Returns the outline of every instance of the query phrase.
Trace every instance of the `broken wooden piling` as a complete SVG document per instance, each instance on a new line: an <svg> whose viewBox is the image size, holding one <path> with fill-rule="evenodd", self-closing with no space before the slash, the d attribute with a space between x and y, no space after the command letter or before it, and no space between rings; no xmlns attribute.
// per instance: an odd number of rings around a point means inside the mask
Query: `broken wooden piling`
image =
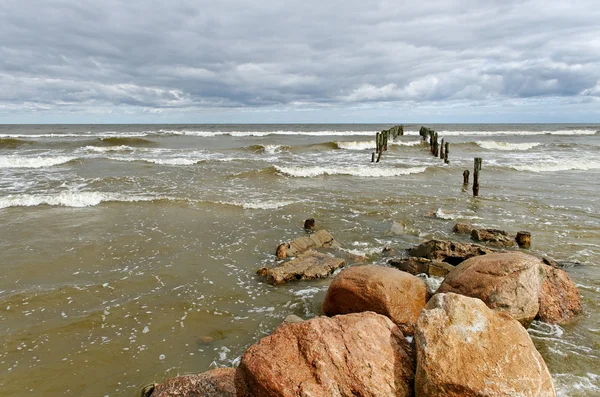
<svg viewBox="0 0 600 397"><path fill-rule="evenodd" d="M469 184L469 180L470 172L469 170L464 170L463 175L463 185L467 185Z"/></svg>
<svg viewBox="0 0 600 397"><path fill-rule="evenodd" d="M479 173L481 169L482 165L482 158L475 158L474 161L474 171L473 192L473 196L478 196L479 194Z"/></svg>

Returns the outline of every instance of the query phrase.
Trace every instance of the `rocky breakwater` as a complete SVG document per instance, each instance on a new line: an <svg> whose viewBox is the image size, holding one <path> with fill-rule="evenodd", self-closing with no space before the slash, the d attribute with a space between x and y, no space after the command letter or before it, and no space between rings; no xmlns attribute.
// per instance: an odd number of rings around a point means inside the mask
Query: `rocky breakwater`
<svg viewBox="0 0 600 397"><path fill-rule="evenodd" d="M337 269L344 266L347 262L342 258L338 258L326 253L322 253L315 250L320 248L337 249L341 247L326 230L320 230L312 234L295 239L289 242L283 243L278 246L275 255L279 259L284 261L272 267L264 267L258 270L257 274L264 277L270 284L282 284L289 281L296 280L308 280L327 277Z"/></svg>

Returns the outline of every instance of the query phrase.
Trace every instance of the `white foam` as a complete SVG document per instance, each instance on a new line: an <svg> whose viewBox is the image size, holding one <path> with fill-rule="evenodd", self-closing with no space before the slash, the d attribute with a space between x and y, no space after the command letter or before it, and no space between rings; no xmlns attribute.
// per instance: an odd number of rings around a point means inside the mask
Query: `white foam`
<svg viewBox="0 0 600 397"><path fill-rule="evenodd" d="M581 129L574 129L572 130L558 130L554 131L548 130L533 131L529 130L511 130L489 131L449 131L447 130L437 131L440 137L449 136L508 136L512 135L523 136L548 135L594 135L599 132L595 130ZM404 135L419 135L419 131L407 131Z"/></svg>
<svg viewBox="0 0 600 397"><path fill-rule="evenodd" d="M362 150L375 149L375 141L373 140L371 141L345 141L336 142L337 147L341 149L350 150Z"/></svg>
<svg viewBox="0 0 600 397"><path fill-rule="evenodd" d="M543 162L531 164L517 165L512 166L513 169L520 171L526 171L538 173L545 172L554 172L576 170L589 170L600 169L600 161L588 159L563 159L558 162Z"/></svg>
<svg viewBox="0 0 600 397"><path fill-rule="evenodd" d="M43 205L73 207L84 207L95 206L103 202L115 201L124 202L153 201L156 198L137 196L131 196L115 193L89 192L68 192L70 191L52 194L28 194L10 195L0 198L0 209L11 207L27 207Z"/></svg>
<svg viewBox="0 0 600 397"><path fill-rule="evenodd" d="M0 138L87 138L91 137L102 138L111 138L116 137L123 138L144 137L156 133L152 131L134 132L104 131L106 132L90 133L92 132L82 133L57 133L35 134L0 134Z"/></svg>
<svg viewBox="0 0 600 397"><path fill-rule="evenodd" d="M278 171L283 174L295 177L314 177L324 175L345 175L365 177L391 177L425 172L427 167L393 168L386 168L366 165L361 167L353 166L334 166L328 167L316 166L304 167L292 166L288 167L280 166L274 166Z"/></svg>
<svg viewBox="0 0 600 397"><path fill-rule="evenodd" d="M268 154L274 154L278 153L282 151L283 147L282 145L264 145L263 148L264 148L264 152Z"/></svg>
<svg viewBox="0 0 600 397"><path fill-rule="evenodd" d="M240 207L246 209L276 209L284 207L295 203L295 201L289 201L267 200L262 201L260 200L249 200L247 201L219 201L218 203L222 204L235 206Z"/></svg>
<svg viewBox="0 0 600 397"><path fill-rule="evenodd" d="M490 141L477 141L476 143L481 147L488 150L517 151L526 151L541 144L536 142L524 143L513 143Z"/></svg>
<svg viewBox="0 0 600 397"><path fill-rule="evenodd" d="M167 134L182 135L202 137L212 137L224 135L229 135L235 137L262 137L274 135L297 135L310 136L367 136L374 135L377 131L295 131L289 130L267 131L216 131L194 130L175 131L173 130L162 130L158 132Z"/></svg>
<svg viewBox="0 0 600 397"><path fill-rule="evenodd" d="M132 147L124 145L119 146L100 147L96 146L86 146L80 149L80 150L89 152L100 153L104 153L118 151L129 151L136 150Z"/></svg>
<svg viewBox="0 0 600 397"><path fill-rule="evenodd" d="M69 162L77 157L60 156L44 157L39 156L35 157L30 157L14 155L12 156L4 156L0 157L0 168L38 168L49 167Z"/></svg>

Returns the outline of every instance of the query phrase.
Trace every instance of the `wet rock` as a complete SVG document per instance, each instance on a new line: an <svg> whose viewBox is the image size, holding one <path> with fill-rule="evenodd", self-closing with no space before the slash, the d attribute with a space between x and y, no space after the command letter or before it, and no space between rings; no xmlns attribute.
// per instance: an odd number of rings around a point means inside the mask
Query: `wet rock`
<svg viewBox="0 0 600 397"><path fill-rule="evenodd" d="M337 396L341 397L412 396L412 386L414 370L414 359L401 331L387 317L370 312L332 317L319 317L299 323L277 328L273 334L262 339L246 351L236 372L235 382L238 397L287 397L308 396L321 397Z"/></svg>
<svg viewBox="0 0 600 397"><path fill-rule="evenodd" d="M284 283L291 280L308 280L327 277L337 269L345 265L345 260L340 258L336 258L329 255L310 250L289 261L285 262L277 266L269 268L261 268L257 273L264 276L268 282L275 285Z"/></svg>
<svg viewBox="0 0 600 397"><path fill-rule="evenodd" d="M310 219L306 219L304 223L304 230L309 233L311 233L315 231L316 224L315 223L315 219L313 218L308 218Z"/></svg>
<svg viewBox="0 0 600 397"><path fill-rule="evenodd" d="M450 271L454 269L454 266L448 263L442 261L416 257L410 257L408 258L395 258L389 261L388 264L398 269L414 275L423 274L438 277L445 277Z"/></svg>
<svg viewBox="0 0 600 397"><path fill-rule="evenodd" d="M385 246L382 251L381 254L383 257L392 257L397 255L397 250L394 248L389 246Z"/></svg>
<svg viewBox="0 0 600 397"><path fill-rule="evenodd" d="M550 257L546 256L541 256L540 258L545 264L558 269L583 266L582 265L582 263L578 261L566 260L556 260Z"/></svg>
<svg viewBox="0 0 600 397"><path fill-rule="evenodd" d="M310 249L325 247L326 248L339 248L339 244L334 239L327 230L321 230L308 236L304 236L287 243L283 243L278 246L276 252L277 259L283 259L296 256Z"/></svg>
<svg viewBox="0 0 600 397"><path fill-rule="evenodd" d="M456 223L453 228L453 233L460 234L469 234L469 236L474 229L474 228L471 224L465 223Z"/></svg>
<svg viewBox="0 0 600 397"><path fill-rule="evenodd" d="M536 317L539 309L538 297L543 277L542 262L536 257L518 252L507 252L503 253L494 253L471 258L463 262L447 275L436 293L443 293L452 292L480 299L490 308L497 311L505 312L526 326Z"/></svg>
<svg viewBox="0 0 600 397"><path fill-rule="evenodd" d="M141 397L236 397L236 392L234 383L235 369L229 368L220 368L197 375L180 376L168 379L162 383L148 386L142 391Z"/></svg>
<svg viewBox="0 0 600 397"><path fill-rule="evenodd" d="M332 281L327 291L321 308L325 314L330 316L344 314L372 311L390 318L400 329L406 335L412 335L414 326L420 312L424 308L428 298L426 285L424 281L407 273L388 267L369 265L352 267L342 271Z"/></svg>
<svg viewBox="0 0 600 397"><path fill-rule="evenodd" d="M289 324L298 323L303 321L305 320L299 317L300 316L293 315L289 315L283 320L282 324Z"/></svg>
<svg viewBox="0 0 600 397"><path fill-rule="evenodd" d="M495 229L473 229L471 233L471 238L476 241L483 242L490 245L500 247L512 247L515 245L515 241L510 237L508 235L506 231Z"/></svg>
<svg viewBox="0 0 600 397"><path fill-rule="evenodd" d="M545 363L533 344L526 330L516 321L504 313L498 313L491 310L480 300L450 293L435 295L429 302L418 319L415 336L417 355L417 367L415 381L415 391L417 396L430 397L475 397L492 396L555 397L556 395L551 376Z"/></svg>
<svg viewBox="0 0 600 397"><path fill-rule="evenodd" d="M438 240L430 240L408 250L409 255L416 257L420 257L435 260L443 261L455 266L467 259L472 257L491 253L493 250L483 246L475 244Z"/></svg>
<svg viewBox="0 0 600 397"><path fill-rule="evenodd" d="M577 288L565 271L545 265L543 267L545 277L542 283L539 298L539 311L536 318L547 323L560 324L565 323L583 311L579 294Z"/></svg>
<svg viewBox="0 0 600 397"><path fill-rule="evenodd" d="M526 249L530 248L531 242L531 236L530 232L524 231L518 231L516 235L515 240L520 248Z"/></svg>

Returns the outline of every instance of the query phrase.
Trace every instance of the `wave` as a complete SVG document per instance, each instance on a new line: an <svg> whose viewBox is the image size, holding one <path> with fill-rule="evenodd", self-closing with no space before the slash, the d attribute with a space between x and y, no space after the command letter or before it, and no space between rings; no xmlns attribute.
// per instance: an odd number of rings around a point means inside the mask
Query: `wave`
<svg viewBox="0 0 600 397"><path fill-rule="evenodd" d="M273 166L279 173L294 177L314 177L324 175L344 175L364 177L391 177L425 172L428 167L392 168L387 168L367 166L352 166L346 167L342 166L320 167L322 166L302 167L292 166L288 167L280 166Z"/></svg>
<svg viewBox="0 0 600 397"><path fill-rule="evenodd" d="M536 142L524 143L514 143L491 141L478 141L475 143L484 149L491 150L514 151L512 150L521 151L525 151L533 148L541 144Z"/></svg>
<svg viewBox="0 0 600 397"><path fill-rule="evenodd" d="M152 135L156 135L156 132L151 131L135 132L104 131L106 132L94 133L89 132L85 133L55 133L33 134L0 134L0 139L5 138L104 138L117 137L121 138L136 137L142 137Z"/></svg>
<svg viewBox="0 0 600 397"><path fill-rule="evenodd" d="M600 160L580 159L574 160L564 160L560 162L543 162L531 164L515 165L510 167L518 171L526 171L538 173L545 172L556 172L563 171L580 170L582 171L600 169Z"/></svg>
<svg viewBox="0 0 600 397"><path fill-rule="evenodd" d="M155 164L160 165L194 165L209 161L222 162L228 162L240 160L247 160L242 158L231 158L221 157L223 158L207 156L202 158L194 157L183 157L161 158L137 157L106 157L107 159L115 161L130 162L142 162Z"/></svg>
<svg viewBox="0 0 600 397"><path fill-rule="evenodd" d="M131 151L135 150L133 147L125 145L121 145L117 146L100 147L96 146L86 146L81 148L80 150L89 152L100 153L114 152L123 151Z"/></svg>
<svg viewBox="0 0 600 397"><path fill-rule="evenodd" d="M39 168L50 167L66 163L76 159L76 157L63 156L45 157L37 156L39 157L11 156L0 157L0 168Z"/></svg>
<svg viewBox="0 0 600 397"><path fill-rule="evenodd" d="M0 138L0 148L6 148L10 149L19 147L25 145L31 144L34 143L29 141L13 138Z"/></svg>
<svg viewBox="0 0 600 397"><path fill-rule="evenodd" d="M162 198L138 196L132 196L116 193L90 192L63 192L52 194L27 194L11 195L0 198L0 209L11 207L27 207L43 205L73 207L83 207L96 206L103 202L130 202L153 201L160 200Z"/></svg>
<svg viewBox="0 0 600 397"><path fill-rule="evenodd" d="M569 136L574 135L595 135L599 133L596 129L568 129L566 130L510 130L488 131L478 131L474 130L470 131L465 130L463 131L451 131L447 130L437 131L440 137L449 136L499 136L516 135L523 136L546 135L565 135ZM419 131L407 131L404 135L419 135Z"/></svg>
<svg viewBox="0 0 600 397"><path fill-rule="evenodd" d="M148 146L156 144L154 141L138 137L116 137L106 137L98 139L104 144L107 144L113 146L127 145L132 146Z"/></svg>
<svg viewBox="0 0 600 397"><path fill-rule="evenodd" d="M266 131L227 131L189 130L177 131L179 130L161 130L158 132L164 134L181 135L203 137L214 137L223 135L227 135L235 137L262 137L274 135L292 135L296 136L300 135L307 136L366 136L373 135L378 131L356 131L352 130L344 131L337 131L333 130L323 131L298 131L288 130Z"/></svg>
<svg viewBox="0 0 600 397"><path fill-rule="evenodd" d="M259 200L249 200L247 201L218 201L217 203L225 205L229 205L243 208L244 209L276 209L284 207L296 203L296 201L276 200L267 200L263 201Z"/></svg>
<svg viewBox="0 0 600 397"><path fill-rule="evenodd" d="M245 148L245 149L249 151L263 153L268 154L272 154L281 153L281 152L289 149L291 147L284 145L264 145L259 144L255 145L252 145Z"/></svg>

